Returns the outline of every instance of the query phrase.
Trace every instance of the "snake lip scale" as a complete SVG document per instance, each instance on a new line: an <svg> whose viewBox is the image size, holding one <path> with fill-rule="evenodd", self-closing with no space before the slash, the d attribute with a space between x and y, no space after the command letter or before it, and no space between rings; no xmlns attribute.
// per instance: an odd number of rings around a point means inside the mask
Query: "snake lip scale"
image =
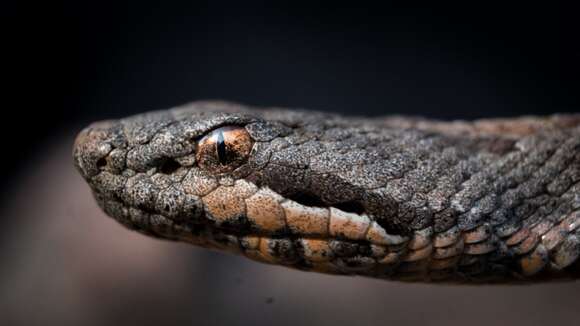
<svg viewBox="0 0 580 326"><path fill-rule="evenodd" d="M93 123L78 134L73 149L74 164L91 189L97 202L104 212L128 228L158 238L181 241L208 248L240 254L261 262L328 274L356 275L411 282L482 284L494 283L523 284L556 280L575 280L580 274L580 114L566 114L452 122L402 116L368 118L281 108L252 108L240 104L217 101L200 101L167 110L150 112L122 119Z"/></svg>

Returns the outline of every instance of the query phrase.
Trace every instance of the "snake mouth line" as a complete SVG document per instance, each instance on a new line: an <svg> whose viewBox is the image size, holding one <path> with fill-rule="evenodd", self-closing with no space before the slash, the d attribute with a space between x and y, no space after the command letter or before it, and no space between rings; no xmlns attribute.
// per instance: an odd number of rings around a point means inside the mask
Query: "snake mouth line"
<svg viewBox="0 0 580 326"><path fill-rule="evenodd" d="M169 192L161 191L157 197L154 205L139 205L136 200L128 201L116 194L101 193L98 187L93 189L101 207L105 212L129 228L155 237L192 242L199 244L227 238L227 242L238 242L245 238L265 238L275 241L304 239L302 240L349 243L364 245L391 246L396 249L414 235L389 234L388 230L381 225L384 219L378 219L367 213L361 201L353 200L327 205L321 197L308 192L302 192L296 195L278 193L266 186L260 187L249 181L241 179L226 185L217 184L210 190L194 195L189 199L179 197L182 201L176 201ZM145 183L141 188L131 192L138 195L147 188ZM421 239L431 233L427 230L418 232ZM169 207L179 207L173 210Z"/></svg>
<svg viewBox="0 0 580 326"><path fill-rule="evenodd" d="M331 206L322 206L320 201L314 196L291 196L280 203L285 208L284 217L284 226L276 229L264 229L264 225L258 225L253 217L245 214L223 221L219 221L205 209L200 209L200 215L193 219L170 218L155 209L129 205L120 198L102 198L98 201L100 206L109 214L130 229L159 238L192 242L199 244L208 241L227 242L235 238L241 241L245 238L259 238L270 239L274 241L287 240L292 241L305 240L333 242L333 241L359 245L389 245L393 249L399 250L407 238L399 235L387 235L382 227L365 215L361 205L357 202L349 202ZM322 222L324 228L308 224L310 220Z"/></svg>
<svg viewBox="0 0 580 326"><path fill-rule="evenodd" d="M354 200L337 203L330 205L326 205L322 199L318 196L314 194L306 192L303 192L288 196L288 199L292 200L302 205L310 207L323 207L328 209L333 208L341 210L346 212L361 215L367 214L363 205L360 201Z"/></svg>

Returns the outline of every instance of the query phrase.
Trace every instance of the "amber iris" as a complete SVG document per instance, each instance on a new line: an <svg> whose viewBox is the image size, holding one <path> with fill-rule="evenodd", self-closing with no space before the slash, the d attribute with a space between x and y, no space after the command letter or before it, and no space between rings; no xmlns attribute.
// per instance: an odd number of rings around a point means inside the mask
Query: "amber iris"
<svg viewBox="0 0 580 326"><path fill-rule="evenodd" d="M238 126L225 126L214 130L207 134L198 142L197 157L198 165L202 168L220 173L232 171L246 161L249 155L254 142L244 127Z"/></svg>

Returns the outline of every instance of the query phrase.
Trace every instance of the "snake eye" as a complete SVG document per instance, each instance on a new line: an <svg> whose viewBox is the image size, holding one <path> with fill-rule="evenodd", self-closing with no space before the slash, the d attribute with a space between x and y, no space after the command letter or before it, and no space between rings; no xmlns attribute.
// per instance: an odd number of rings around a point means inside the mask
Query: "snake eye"
<svg viewBox="0 0 580 326"><path fill-rule="evenodd" d="M238 126L225 126L214 130L202 138L198 143L198 147L196 159L200 167L219 173L232 171L246 161L253 146L253 141L245 128Z"/></svg>

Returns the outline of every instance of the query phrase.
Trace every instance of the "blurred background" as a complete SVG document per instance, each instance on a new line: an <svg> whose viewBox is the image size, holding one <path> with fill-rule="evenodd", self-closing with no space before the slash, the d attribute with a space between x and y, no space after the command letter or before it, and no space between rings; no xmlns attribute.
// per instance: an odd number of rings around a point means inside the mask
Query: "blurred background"
<svg viewBox="0 0 580 326"><path fill-rule="evenodd" d="M261 325L334 324L380 325L396 323L428 325L483 324L540 325L572 322L580 318L578 282L522 287L457 287L407 284L297 272L184 245L155 240L125 230L98 210L87 187L73 169L70 153L74 135L90 121L127 116L147 110L166 108L200 99L221 99L262 106L287 106L373 116L397 113L448 119L460 119L580 111L580 55L577 36L580 24L572 8L553 6L462 5L413 8L398 5L344 7L336 3L267 3L192 2L162 6L144 1L111 4L56 1L41 5L4 3L0 23L4 128L0 128L2 177L0 201L0 325L223 324Z"/></svg>

